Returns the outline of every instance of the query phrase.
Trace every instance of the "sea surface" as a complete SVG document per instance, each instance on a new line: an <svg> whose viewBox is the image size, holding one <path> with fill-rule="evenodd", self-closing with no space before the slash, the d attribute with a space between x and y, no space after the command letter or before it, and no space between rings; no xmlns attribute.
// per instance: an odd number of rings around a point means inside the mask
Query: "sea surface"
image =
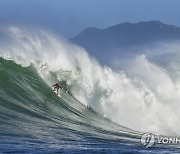
<svg viewBox="0 0 180 154"><path fill-rule="evenodd" d="M42 31L34 32L20 29L16 27L10 27L5 31L7 35L0 44L0 130L0 153L103 153L180 153L179 144L155 144L148 148L141 144L141 138L144 133L152 133L179 137L178 117L179 113L178 104L180 102L179 95L177 75L172 76L168 75L170 71L166 70L161 64L157 65L155 61L151 61L144 56L140 56L132 62L133 69L129 69L125 68L117 71L105 66L101 66L94 58L90 57L84 49L60 40L55 36L47 32ZM54 93L51 86L57 82L61 82L64 81L69 88L65 87L60 91L61 99ZM169 93L163 92L161 91L167 87ZM171 100L171 105L167 103ZM141 72L144 72L143 76Z"/></svg>

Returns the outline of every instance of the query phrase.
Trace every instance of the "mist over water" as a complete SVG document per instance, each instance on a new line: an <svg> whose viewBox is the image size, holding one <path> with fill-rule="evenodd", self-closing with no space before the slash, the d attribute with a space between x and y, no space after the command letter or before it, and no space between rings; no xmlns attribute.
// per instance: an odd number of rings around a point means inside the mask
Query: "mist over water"
<svg viewBox="0 0 180 154"><path fill-rule="evenodd" d="M0 42L0 56L6 59L11 59L25 67L31 65L35 66L39 74L49 86L60 80L66 80L70 87L72 93L74 97L84 104L88 105L101 114L113 121L123 126L142 132L152 132L157 134L174 135L179 135L180 129L178 121L180 115L180 111L179 107L180 103L180 84L179 76L180 72L179 53L179 46L177 42L172 42L168 44L162 44L155 46L147 53L136 55L130 59L124 59L122 64L121 61L116 61L116 69L108 67L102 66L82 48L70 43L47 31L38 29L28 29L20 27L15 27L11 26L3 29L6 41Z"/></svg>

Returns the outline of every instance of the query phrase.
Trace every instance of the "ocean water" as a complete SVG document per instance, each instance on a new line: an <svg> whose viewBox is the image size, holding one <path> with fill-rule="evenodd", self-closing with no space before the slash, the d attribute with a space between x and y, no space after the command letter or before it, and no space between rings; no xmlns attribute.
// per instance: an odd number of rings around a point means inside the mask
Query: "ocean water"
<svg viewBox="0 0 180 154"><path fill-rule="evenodd" d="M119 69L114 69L101 65L83 49L60 38L49 32L37 29L29 30L17 27L11 27L1 28L4 38L0 40L0 153L131 153L179 153L179 144L155 144L149 148L145 148L141 143L141 138L144 133L153 133L157 135L172 136L179 137L179 116L180 112L179 107L180 94L178 74L179 76L178 46L174 44L167 46L174 50L168 53L167 48L157 48L158 52L163 49L162 53L149 54L148 58L144 55L137 55L135 58L122 63L115 63L121 66ZM61 99L53 92L51 86L58 81L66 81L70 89L71 95L61 89ZM162 62L158 57L164 57Z"/></svg>

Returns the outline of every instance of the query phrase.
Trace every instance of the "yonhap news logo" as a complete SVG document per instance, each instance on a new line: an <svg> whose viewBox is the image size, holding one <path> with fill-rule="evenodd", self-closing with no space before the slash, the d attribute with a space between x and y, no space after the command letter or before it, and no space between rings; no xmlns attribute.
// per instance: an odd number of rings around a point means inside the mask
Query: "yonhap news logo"
<svg viewBox="0 0 180 154"><path fill-rule="evenodd" d="M154 145L155 141L155 136L154 135L150 133L151 134L144 134L141 138L141 144L144 146L142 147L148 148Z"/></svg>
<svg viewBox="0 0 180 154"><path fill-rule="evenodd" d="M153 145L157 143L158 144L180 144L180 138L176 137L170 137L155 135L151 133L147 133L143 135L142 135L141 139L141 143L144 148L148 148L153 146Z"/></svg>

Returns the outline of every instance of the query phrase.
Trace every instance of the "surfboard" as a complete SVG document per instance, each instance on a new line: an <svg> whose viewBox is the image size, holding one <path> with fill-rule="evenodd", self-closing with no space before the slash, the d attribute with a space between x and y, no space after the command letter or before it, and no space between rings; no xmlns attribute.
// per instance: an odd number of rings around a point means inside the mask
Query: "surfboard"
<svg viewBox="0 0 180 154"><path fill-rule="evenodd" d="M60 98L61 98L61 95L59 94L56 95Z"/></svg>
<svg viewBox="0 0 180 154"><path fill-rule="evenodd" d="M55 91L53 87L52 88L53 92L60 98L61 98L60 91L60 89L57 93L56 89Z"/></svg>

